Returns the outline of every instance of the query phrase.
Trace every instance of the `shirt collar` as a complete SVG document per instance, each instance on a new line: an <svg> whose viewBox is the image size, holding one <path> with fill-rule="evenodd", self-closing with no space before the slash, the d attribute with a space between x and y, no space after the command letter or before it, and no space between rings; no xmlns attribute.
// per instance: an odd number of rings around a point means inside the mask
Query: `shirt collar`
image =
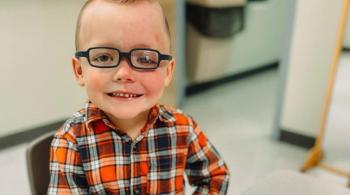
<svg viewBox="0 0 350 195"><path fill-rule="evenodd" d="M84 122L85 120L87 127L88 125L88 124L94 121L99 120L106 118L106 117L102 110L101 110L96 106L90 102L87 102L85 105L84 112L85 110L85 115Z"/></svg>
<svg viewBox="0 0 350 195"><path fill-rule="evenodd" d="M175 122L176 120L173 114L174 110L166 108L165 106L161 105L157 105L159 113L159 119L163 122Z"/></svg>

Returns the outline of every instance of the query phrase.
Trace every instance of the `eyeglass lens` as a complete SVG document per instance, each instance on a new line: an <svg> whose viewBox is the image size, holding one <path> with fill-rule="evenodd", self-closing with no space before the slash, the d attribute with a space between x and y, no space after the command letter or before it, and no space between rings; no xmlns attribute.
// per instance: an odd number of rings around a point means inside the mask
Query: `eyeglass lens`
<svg viewBox="0 0 350 195"><path fill-rule="evenodd" d="M95 66L106 67L113 67L118 65L119 63L120 57L120 53L118 50L109 48L94 48L89 51L89 59L91 64ZM159 59L159 55L158 52L149 50L137 49L131 51L129 60L134 67L144 69L148 69L157 68Z"/></svg>

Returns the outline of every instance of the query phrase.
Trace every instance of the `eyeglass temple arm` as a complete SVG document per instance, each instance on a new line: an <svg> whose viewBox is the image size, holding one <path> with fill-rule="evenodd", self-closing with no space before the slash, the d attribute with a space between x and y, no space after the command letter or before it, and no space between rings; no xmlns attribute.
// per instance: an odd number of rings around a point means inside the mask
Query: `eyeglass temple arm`
<svg viewBox="0 0 350 195"><path fill-rule="evenodd" d="M88 51L78 51L75 53L75 57L77 58L81 57L85 57L88 58Z"/></svg>
<svg viewBox="0 0 350 195"><path fill-rule="evenodd" d="M160 60L172 60L172 56L168 55L160 54Z"/></svg>

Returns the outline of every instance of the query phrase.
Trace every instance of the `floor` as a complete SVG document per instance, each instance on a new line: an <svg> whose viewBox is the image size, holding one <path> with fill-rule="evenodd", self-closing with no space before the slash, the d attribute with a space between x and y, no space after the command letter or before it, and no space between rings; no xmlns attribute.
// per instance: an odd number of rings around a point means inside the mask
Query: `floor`
<svg viewBox="0 0 350 195"><path fill-rule="evenodd" d="M274 171L279 170L298 170L306 158L307 150L271 139L276 100L278 77L278 71L270 71L252 77L224 85L203 93L191 97L183 104L183 110L193 116L201 126L206 135L217 148L229 166L232 175L228 194L239 194ZM349 154L350 144L348 143L350 122L347 118L350 108L350 54L348 53L342 56L330 114L325 143L326 156L325 161L346 169L350 171L350 157L344 154ZM25 143L5 150L0 151L0 194L30 195L25 162ZM316 178L326 180L340 186L345 186L347 179L319 169L315 169L305 173ZM188 188L189 193L192 188Z"/></svg>

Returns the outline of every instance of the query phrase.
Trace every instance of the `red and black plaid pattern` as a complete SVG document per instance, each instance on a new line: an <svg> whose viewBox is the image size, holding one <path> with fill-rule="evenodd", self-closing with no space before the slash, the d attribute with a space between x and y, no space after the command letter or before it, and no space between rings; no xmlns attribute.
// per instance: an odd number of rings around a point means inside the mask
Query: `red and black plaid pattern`
<svg viewBox="0 0 350 195"><path fill-rule="evenodd" d="M85 108L78 112L59 129L54 138L51 145L50 170L51 176L48 194L119 194L123 195L136 194L184 194L184 175L187 175L189 183L197 187L195 194L226 194L229 180L229 173L224 161L193 120L180 112L157 105L151 109L147 125L143 128L140 135L133 141L126 133L117 130L100 110L90 103L87 103Z"/></svg>

